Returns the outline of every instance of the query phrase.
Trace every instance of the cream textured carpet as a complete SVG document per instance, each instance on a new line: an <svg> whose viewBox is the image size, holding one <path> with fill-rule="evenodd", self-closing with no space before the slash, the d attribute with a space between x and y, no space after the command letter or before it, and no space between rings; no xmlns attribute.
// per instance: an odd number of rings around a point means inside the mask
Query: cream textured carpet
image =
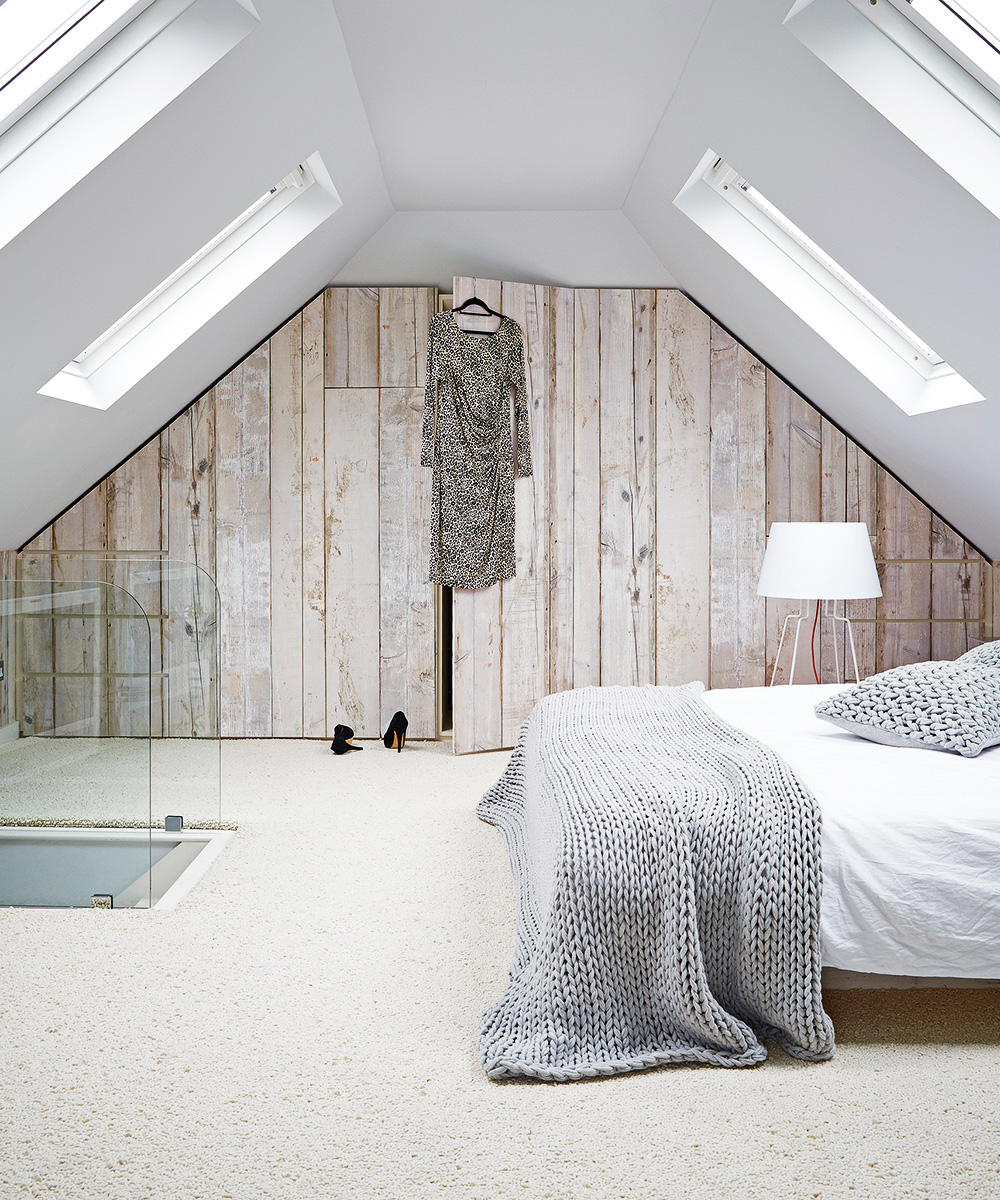
<svg viewBox="0 0 1000 1200"><path fill-rule="evenodd" d="M513 899L500 835L472 815L478 797L503 769L503 753L452 759L446 747L411 742L399 756L376 743L341 759L317 742L248 742L225 746L223 815L241 829L202 885L174 912L0 910L0 1200L43 1197L61 1200L422 1200L438 1196L466 1200L683 1200L990 1198L999 1197L997 1106L1000 1075L1000 991L828 993L827 1006L837 1026L838 1052L827 1064L799 1063L778 1052L752 1071L683 1067L572 1084L489 1083L476 1058L476 1026L483 1009L499 994L511 956Z"/></svg>

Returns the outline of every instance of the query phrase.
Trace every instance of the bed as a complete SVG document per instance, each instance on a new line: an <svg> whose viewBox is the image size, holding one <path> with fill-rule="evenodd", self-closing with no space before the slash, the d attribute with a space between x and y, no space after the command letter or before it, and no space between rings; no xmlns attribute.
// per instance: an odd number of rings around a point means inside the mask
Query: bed
<svg viewBox="0 0 1000 1200"><path fill-rule="evenodd" d="M813 706L844 689L806 686L711 691L693 683L682 688L588 688L543 699L528 719L503 777L482 800L478 813L505 834L518 894L518 945L506 992L482 1019L479 1047L491 1078L576 1079L686 1061L746 1067L762 1060L769 1039L800 1059L822 1060L833 1052L833 1031L821 1007L820 966L875 974L969 978L1000 978L1000 747L977 757L876 744L816 718Z"/></svg>
<svg viewBox="0 0 1000 1200"><path fill-rule="evenodd" d="M823 894L820 916L823 966L875 974L1000 979L1000 746L969 760L955 754L881 745L842 731L814 716L815 703L844 689L842 685L711 690L704 694L704 702L729 722L775 749L816 797L822 814Z"/></svg>

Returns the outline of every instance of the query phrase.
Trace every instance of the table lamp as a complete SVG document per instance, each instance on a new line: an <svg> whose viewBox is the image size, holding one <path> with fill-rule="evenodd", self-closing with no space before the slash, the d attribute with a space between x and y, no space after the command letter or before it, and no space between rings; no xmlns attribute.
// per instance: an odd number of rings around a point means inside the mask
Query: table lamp
<svg viewBox="0 0 1000 1200"><path fill-rule="evenodd" d="M824 604L823 618L843 623L847 629L856 681L860 682L852 625L845 608L840 614L836 610L836 601L880 597L882 593L867 527L864 523L836 522L773 522L770 529L757 590L758 595L800 600L799 612L788 614L784 621L769 687L774 684L789 621L796 621L789 682L793 682L801 624L807 617L807 601L816 600L813 635L820 616L820 602ZM839 680L840 664L834 638L836 670Z"/></svg>

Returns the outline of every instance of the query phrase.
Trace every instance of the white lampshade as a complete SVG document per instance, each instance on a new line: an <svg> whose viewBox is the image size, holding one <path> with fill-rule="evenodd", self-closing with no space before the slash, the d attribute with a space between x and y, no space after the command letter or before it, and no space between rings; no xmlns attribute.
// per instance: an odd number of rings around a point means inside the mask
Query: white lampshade
<svg viewBox="0 0 1000 1200"><path fill-rule="evenodd" d="M840 600L878 597L882 594L867 527L864 523L824 522L776 522L771 525L757 591L759 595L805 600L813 599Z"/></svg>

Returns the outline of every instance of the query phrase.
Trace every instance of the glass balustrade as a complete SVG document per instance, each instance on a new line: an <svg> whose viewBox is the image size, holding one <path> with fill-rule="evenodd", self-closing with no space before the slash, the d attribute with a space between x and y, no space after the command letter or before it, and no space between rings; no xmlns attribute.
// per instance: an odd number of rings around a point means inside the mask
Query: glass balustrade
<svg viewBox="0 0 1000 1200"><path fill-rule="evenodd" d="M143 906L157 900L157 861L171 849L162 832L166 829L215 829L221 824L219 708L219 603L214 580L196 565L158 557L69 551L31 552L18 558L18 578L0 583L0 658L5 664L0 690L6 722L0 747L0 819L5 835L0 860L0 903L64 903L60 900L39 901L30 887L22 900L5 898L4 883L38 874L38 882L59 874L59 855L49 854L43 869L31 831L79 829L119 831L95 849L95 835L89 835L91 857L100 858L117 905ZM115 892L121 872L129 873L140 850L145 859L144 877ZM80 893L70 903L91 904L90 893ZM16 862L9 857L17 842Z"/></svg>

